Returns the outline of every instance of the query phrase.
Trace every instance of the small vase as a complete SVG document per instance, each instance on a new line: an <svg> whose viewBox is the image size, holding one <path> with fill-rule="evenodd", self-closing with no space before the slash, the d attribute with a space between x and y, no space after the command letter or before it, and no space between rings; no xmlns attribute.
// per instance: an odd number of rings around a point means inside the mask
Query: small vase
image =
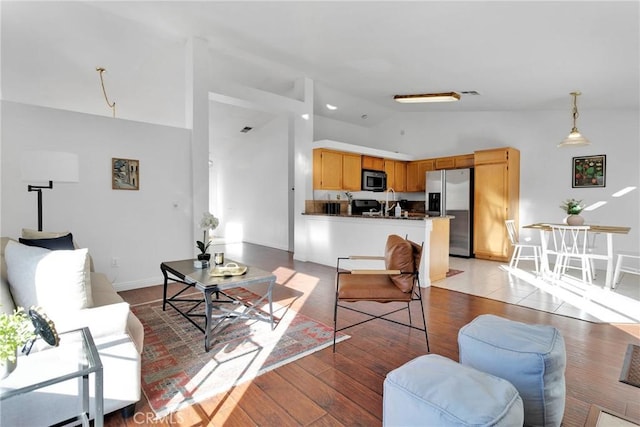
<svg viewBox="0 0 640 427"><path fill-rule="evenodd" d="M209 261L211 257L211 254L207 253L201 254L203 253L199 254L198 253L198 257L197 255L198 260L202 261L204 260Z"/></svg>
<svg viewBox="0 0 640 427"><path fill-rule="evenodd" d="M566 221L567 225L574 226L580 226L584 224L584 219L582 216L575 214L570 214L566 219Z"/></svg>
<svg viewBox="0 0 640 427"><path fill-rule="evenodd" d="M0 379L3 379L10 375L16 368L17 366L17 357L16 358L15 361L11 361L7 360L3 361L0 362ZM16 356L17 356L17 350L16 348Z"/></svg>

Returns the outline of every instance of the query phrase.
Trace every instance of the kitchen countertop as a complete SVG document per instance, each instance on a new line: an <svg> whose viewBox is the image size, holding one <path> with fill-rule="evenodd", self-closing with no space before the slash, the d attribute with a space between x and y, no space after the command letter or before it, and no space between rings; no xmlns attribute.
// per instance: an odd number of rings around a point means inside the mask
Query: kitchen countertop
<svg viewBox="0 0 640 427"><path fill-rule="evenodd" d="M394 220L417 221L422 221L426 219L431 219L452 218L450 217L430 216L422 214L410 214L409 217L398 217L392 216L384 217L380 216L362 215L333 214L317 213L303 213L302 215L314 216L335 217L343 218L372 219L389 219Z"/></svg>

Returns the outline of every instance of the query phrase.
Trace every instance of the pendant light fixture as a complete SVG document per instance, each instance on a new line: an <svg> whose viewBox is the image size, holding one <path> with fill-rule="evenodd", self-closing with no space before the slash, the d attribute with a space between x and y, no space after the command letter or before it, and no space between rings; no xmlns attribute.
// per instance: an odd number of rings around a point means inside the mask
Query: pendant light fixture
<svg viewBox="0 0 640 427"><path fill-rule="evenodd" d="M581 95L581 92L577 91L569 93L573 96L573 127L570 133L558 146L559 147L579 146L590 145L590 141L581 134L578 130L576 126L576 122L579 115L577 107L577 96Z"/></svg>

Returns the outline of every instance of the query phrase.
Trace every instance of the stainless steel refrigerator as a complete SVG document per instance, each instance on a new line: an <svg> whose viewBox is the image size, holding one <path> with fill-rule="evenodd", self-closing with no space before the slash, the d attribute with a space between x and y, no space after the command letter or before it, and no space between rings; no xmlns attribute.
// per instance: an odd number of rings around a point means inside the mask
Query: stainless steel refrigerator
<svg viewBox="0 0 640 427"><path fill-rule="evenodd" d="M428 216L451 216L450 223L450 255L465 257L473 257L473 236L473 169L455 169L451 170L431 171L426 173L426 197L425 206Z"/></svg>

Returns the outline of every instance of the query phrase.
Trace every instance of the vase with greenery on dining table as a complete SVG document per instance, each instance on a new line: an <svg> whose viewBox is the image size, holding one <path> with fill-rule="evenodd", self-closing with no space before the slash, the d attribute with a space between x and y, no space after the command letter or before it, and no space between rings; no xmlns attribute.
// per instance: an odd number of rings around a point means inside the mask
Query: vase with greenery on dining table
<svg viewBox="0 0 640 427"><path fill-rule="evenodd" d="M561 209L568 214L564 221L567 225L574 226L580 226L584 224L584 218L579 214L584 210L585 206L582 201L573 198L569 198L564 201L560 206Z"/></svg>

